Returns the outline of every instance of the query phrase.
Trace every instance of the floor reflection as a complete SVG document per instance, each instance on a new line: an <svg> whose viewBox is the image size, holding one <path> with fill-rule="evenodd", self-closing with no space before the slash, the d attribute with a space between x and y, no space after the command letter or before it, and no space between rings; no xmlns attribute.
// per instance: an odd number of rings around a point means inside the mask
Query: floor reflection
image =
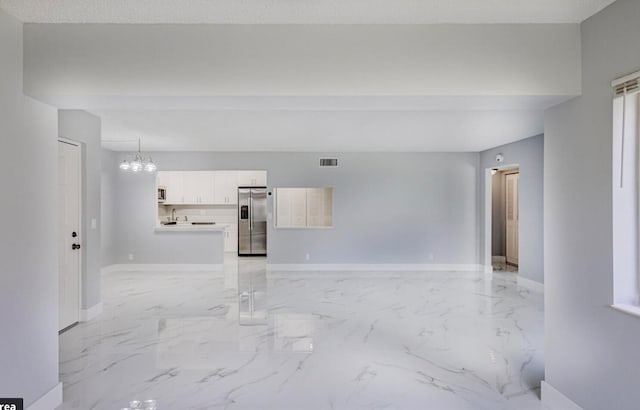
<svg viewBox="0 0 640 410"><path fill-rule="evenodd" d="M157 409L367 409L374 408L415 409L419 408L468 409L540 409L536 394L543 374L542 295L516 286L514 275L495 273L493 282L484 281L482 274L459 272L382 273L378 272L315 273L265 272L265 258L228 258L223 272L117 272L103 277L104 314L92 322L82 323L60 336L61 378L64 384L64 409L121 409L137 398L157 400Z"/></svg>

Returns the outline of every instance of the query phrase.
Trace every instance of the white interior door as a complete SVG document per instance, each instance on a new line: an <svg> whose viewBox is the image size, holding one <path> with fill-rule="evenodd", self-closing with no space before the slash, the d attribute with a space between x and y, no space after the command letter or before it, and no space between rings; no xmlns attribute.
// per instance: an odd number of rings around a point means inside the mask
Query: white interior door
<svg viewBox="0 0 640 410"><path fill-rule="evenodd" d="M505 183L506 189L506 261L511 264L518 265L518 242L519 208L519 194L518 189L519 175L517 172L512 174L507 174Z"/></svg>
<svg viewBox="0 0 640 410"><path fill-rule="evenodd" d="M58 242L59 268L59 330L64 329L79 321L80 305L80 259L81 255L80 246L80 198L81 154L80 147L67 142L59 141L58 146L59 155L58 170L58 202L59 238Z"/></svg>

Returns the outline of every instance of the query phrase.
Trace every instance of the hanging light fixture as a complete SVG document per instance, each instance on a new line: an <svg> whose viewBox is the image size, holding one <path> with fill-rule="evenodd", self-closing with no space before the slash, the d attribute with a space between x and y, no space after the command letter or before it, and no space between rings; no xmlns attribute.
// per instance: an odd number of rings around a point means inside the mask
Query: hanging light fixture
<svg viewBox="0 0 640 410"><path fill-rule="evenodd" d="M157 167L153 160L151 156L146 157L142 155L141 150L141 141L142 140L138 139L138 150L132 160L125 159L119 164L119 169L125 172L140 173L138 172L144 171L148 173L153 173L157 171Z"/></svg>

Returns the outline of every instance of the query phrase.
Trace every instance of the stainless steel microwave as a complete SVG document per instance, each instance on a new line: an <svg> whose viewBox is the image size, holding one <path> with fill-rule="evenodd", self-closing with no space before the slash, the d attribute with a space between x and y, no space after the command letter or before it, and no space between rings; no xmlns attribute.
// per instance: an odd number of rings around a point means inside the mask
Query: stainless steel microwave
<svg viewBox="0 0 640 410"><path fill-rule="evenodd" d="M166 187L160 186L158 186L158 192L157 194L158 198L158 202L161 203L166 201Z"/></svg>

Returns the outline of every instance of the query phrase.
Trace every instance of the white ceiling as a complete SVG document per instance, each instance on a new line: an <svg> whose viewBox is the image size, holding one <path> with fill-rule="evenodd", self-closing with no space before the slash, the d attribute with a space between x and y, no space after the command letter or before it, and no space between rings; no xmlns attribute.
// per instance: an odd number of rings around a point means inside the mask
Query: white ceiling
<svg viewBox="0 0 640 410"><path fill-rule="evenodd" d="M83 107L102 118L103 147L117 151L131 151L137 145L130 142L142 138L144 151L234 151L411 152L475 152L543 133L543 110L571 97L530 96L516 97L492 96L382 96L228 97L134 97L88 97L57 97L52 103L61 108Z"/></svg>
<svg viewBox="0 0 640 410"><path fill-rule="evenodd" d="M503 26L381 25L377 23L577 23L613 2L609 0L108 0L0 0L0 6L24 21L56 23L294 23L298 26L232 25L185 26L33 25L25 26L25 93L60 108L89 110L102 118L103 145L112 150L131 151L137 146L126 141L142 139L144 151L180 151L475 152L543 133L543 110L579 93L579 32L575 24ZM317 23L357 23L371 26L304 26Z"/></svg>
<svg viewBox="0 0 640 410"><path fill-rule="evenodd" d="M47 23L168 23L191 24L203 23L218 24L428 24L453 23L579 23L613 2L615 0L107 0L0 0L0 7L24 22Z"/></svg>
<svg viewBox="0 0 640 410"><path fill-rule="evenodd" d="M135 143L126 142L142 139L143 151L222 151L391 152L475 152L543 133L543 112L539 110L459 111L362 111L256 110L170 111L140 111L93 111L103 119L103 146L111 150L130 151L135 149Z"/></svg>

